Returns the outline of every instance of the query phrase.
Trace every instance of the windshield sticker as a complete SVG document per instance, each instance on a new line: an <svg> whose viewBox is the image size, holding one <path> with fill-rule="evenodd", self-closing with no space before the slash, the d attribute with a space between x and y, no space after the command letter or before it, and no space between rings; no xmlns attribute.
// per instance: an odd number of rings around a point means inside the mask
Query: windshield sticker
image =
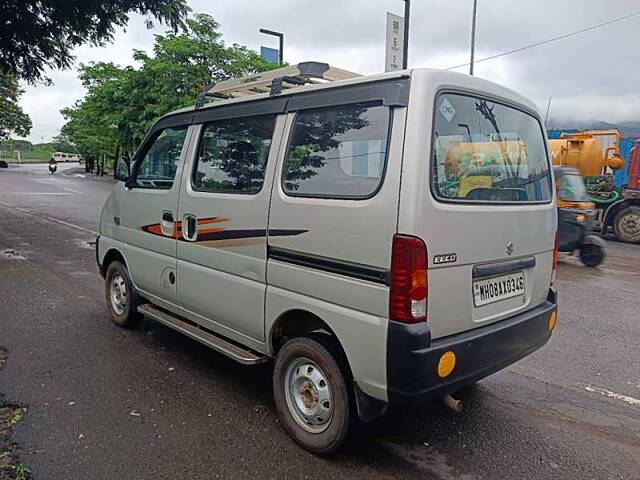
<svg viewBox="0 0 640 480"><path fill-rule="evenodd" d="M445 96L439 108L440 113L444 116L447 121L448 122L452 122L451 121L455 115L456 112L453 106L447 98Z"/></svg>

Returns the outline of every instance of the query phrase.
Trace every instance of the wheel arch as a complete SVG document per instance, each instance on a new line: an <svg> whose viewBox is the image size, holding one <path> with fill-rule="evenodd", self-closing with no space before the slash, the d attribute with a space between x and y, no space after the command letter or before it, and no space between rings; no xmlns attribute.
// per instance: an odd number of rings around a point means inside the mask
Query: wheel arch
<svg viewBox="0 0 640 480"><path fill-rule="evenodd" d="M274 356L276 355L282 346L291 338L312 336L319 340L323 339L333 344L344 361L351 374L351 367L349 360L339 337L329 324L316 314L302 308L293 308L280 314L271 327L269 334L269 346Z"/></svg>
<svg viewBox="0 0 640 480"><path fill-rule="evenodd" d="M302 308L293 308L281 313L273 323L269 333L269 344L272 352L275 354L288 339L298 336L306 336L312 333L324 333L335 339L344 355L344 350L336 334L330 326L318 315Z"/></svg>
<svg viewBox="0 0 640 480"><path fill-rule="evenodd" d="M112 247L107 250L99 267L101 276L105 278L107 270L110 264L114 261L119 261L124 264L128 270L128 265L124 256L122 252L114 247Z"/></svg>

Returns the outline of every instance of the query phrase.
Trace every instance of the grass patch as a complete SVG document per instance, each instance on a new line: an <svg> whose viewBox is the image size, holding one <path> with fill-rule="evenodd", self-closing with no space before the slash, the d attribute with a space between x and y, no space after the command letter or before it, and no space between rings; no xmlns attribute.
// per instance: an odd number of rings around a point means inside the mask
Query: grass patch
<svg viewBox="0 0 640 480"><path fill-rule="evenodd" d="M16 463L16 458L9 450L0 454L0 480L28 480L30 472L22 463Z"/></svg>
<svg viewBox="0 0 640 480"><path fill-rule="evenodd" d="M9 446L9 442L8 438L11 428L22 421L27 412L27 407L12 405L0 405L0 480L27 480L31 478L30 471L20 462L12 451L8 450ZM7 359L7 351L0 347L0 370Z"/></svg>
<svg viewBox="0 0 640 480"><path fill-rule="evenodd" d="M27 409L24 407L9 406L5 406L0 408L0 436L4 434L15 425L23 420L25 413L26 415Z"/></svg>

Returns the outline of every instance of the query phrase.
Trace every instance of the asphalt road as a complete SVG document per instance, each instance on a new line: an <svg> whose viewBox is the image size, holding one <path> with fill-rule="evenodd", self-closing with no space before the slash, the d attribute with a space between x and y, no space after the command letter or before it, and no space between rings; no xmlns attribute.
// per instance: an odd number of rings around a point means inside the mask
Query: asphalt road
<svg viewBox="0 0 640 480"><path fill-rule="evenodd" d="M467 404L463 414L452 413L437 402L418 407L391 410L386 417L366 427L344 452L330 458L315 457L292 444L279 424L272 399L270 366L244 367L148 319L132 332L112 325L105 310L102 280L98 275L92 246L101 205L111 188L111 182L62 172L51 177L43 164L0 170L0 345L8 350L6 362L0 373L0 404L25 406L27 413L0 446L14 451L36 479L318 478L533 479L640 479L640 247L609 241L609 256L603 268L587 269L573 258L562 258L559 273L560 307L558 328L548 345L527 358L458 395Z"/></svg>

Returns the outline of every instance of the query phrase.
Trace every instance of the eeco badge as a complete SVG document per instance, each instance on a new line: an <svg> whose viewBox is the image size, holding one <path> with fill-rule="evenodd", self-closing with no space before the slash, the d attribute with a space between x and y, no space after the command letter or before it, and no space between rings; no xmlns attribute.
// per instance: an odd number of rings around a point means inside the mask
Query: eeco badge
<svg viewBox="0 0 640 480"><path fill-rule="evenodd" d="M435 264L440 264L451 263L456 262L457 258L457 254L455 253L450 253L448 254L444 254L434 255L433 262Z"/></svg>

